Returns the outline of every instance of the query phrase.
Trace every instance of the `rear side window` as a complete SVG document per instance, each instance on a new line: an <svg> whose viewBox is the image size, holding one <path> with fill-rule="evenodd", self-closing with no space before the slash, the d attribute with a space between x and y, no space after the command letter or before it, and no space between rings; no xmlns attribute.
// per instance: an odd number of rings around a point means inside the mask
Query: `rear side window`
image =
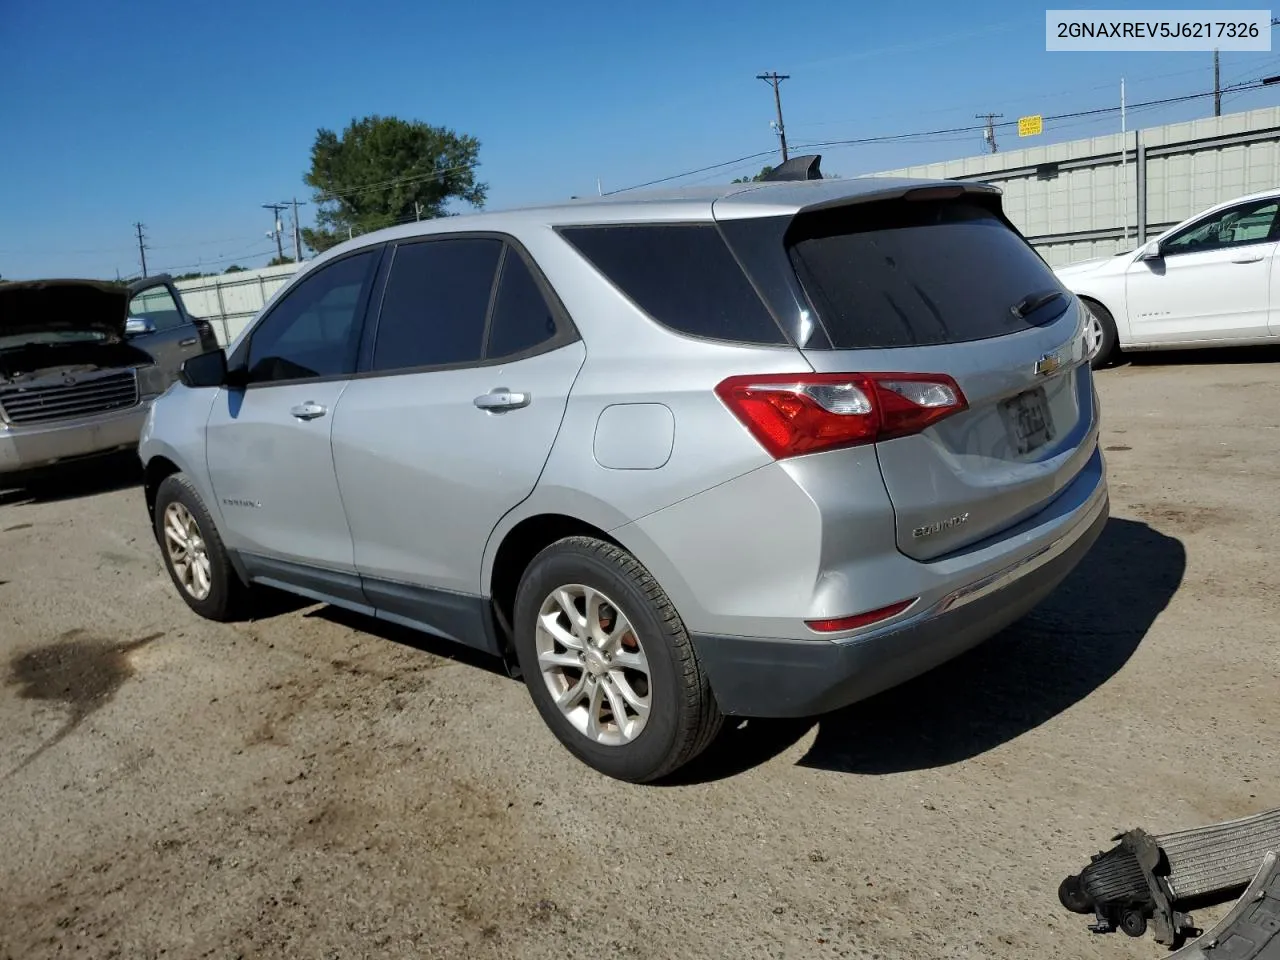
<svg viewBox="0 0 1280 960"><path fill-rule="evenodd" d="M461 238L402 244L396 249L379 316L371 368L378 371L453 364L479 361L483 355L486 317L498 262L503 245L499 239Z"/></svg>
<svg viewBox="0 0 1280 960"><path fill-rule="evenodd" d="M714 225L649 224L563 228L560 233L616 287L656 321L680 333L696 337L732 342L770 345L787 343L785 338L728 249Z"/></svg>
<svg viewBox="0 0 1280 960"><path fill-rule="evenodd" d="M1068 296L1055 299L1019 318L1011 309L1032 294L1063 289L1053 272L1026 242L989 209L977 202L896 200L853 205L798 217L787 234L788 251L793 267L836 349L905 347L974 341L1009 334L1048 323L1060 316L1069 304Z"/></svg>
<svg viewBox="0 0 1280 960"><path fill-rule="evenodd" d="M509 247L504 259L492 316L486 358L506 357L529 350L553 338L557 331L553 313L523 259Z"/></svg>

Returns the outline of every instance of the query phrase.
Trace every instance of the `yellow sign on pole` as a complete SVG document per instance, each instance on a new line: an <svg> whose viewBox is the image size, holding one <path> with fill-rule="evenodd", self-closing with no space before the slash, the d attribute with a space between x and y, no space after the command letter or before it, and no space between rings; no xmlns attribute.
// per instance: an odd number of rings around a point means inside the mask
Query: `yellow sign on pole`
<svg viewBox="0 0 1280 960"><path fill-rule="evenodd" d="M1018 118L1018 137L1032 136L1041 134L1043 130L1043 118L1040 114L1031 116L1026 116Z"/></svg>

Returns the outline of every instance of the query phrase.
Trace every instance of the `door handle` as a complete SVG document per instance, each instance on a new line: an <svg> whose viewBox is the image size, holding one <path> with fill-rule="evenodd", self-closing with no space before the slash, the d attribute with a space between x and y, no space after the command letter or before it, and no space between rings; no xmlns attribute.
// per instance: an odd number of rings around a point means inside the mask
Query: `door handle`
<svg viewBox="0 0 1280 960"><path fill-rule="evenodd" d="M179 346L184 347L193 346L198 342L197 338L194 337L180 340Z"/></svg>
<svg viewBox="0 0 1280 960"><path fill-rule="evenodd" d="M310 401L291 407L290 413L293 417L305 421L324 416L327 412L327 408L322 405Z"/></svg>
<svg viewBox="0 0 1280 960"><path fill-rule="evenodd" d="M1235 264L1246 264L1260 261L1265 258L1260 254L1254 256L1244 257L1232 260L1231 262Z"/></svg>
<svg viewBox="0 0 1280 960"><path fill-rule="evenodd" d="M477 397L472 401L477 408L491 412L502 412L527 406L531 400L530 394L521 392L513 392L504 387L499 387Z"/></svg>

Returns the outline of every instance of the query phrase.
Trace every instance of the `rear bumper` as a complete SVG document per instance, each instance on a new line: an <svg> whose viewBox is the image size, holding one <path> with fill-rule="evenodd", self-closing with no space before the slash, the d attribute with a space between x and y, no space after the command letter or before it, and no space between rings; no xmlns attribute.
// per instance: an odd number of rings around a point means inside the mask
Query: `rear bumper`
<svg viewBox="0 0 1280 960"><path fill-rule="evenodd" d="M0 427L0 476L54 467L62 462L137 446L151 401L144 400L135 406L122 410L48 423Z"/></svg>
<svg viewBox="0 0 1280 960"><path fill-rule="evenodd" d="M806 717L828 712L874 695L921 674L974 647L1024 616L1059 585L1087 553L1104 529L1109 516L1109 501L1104 480L1075 511L1071 521L1031 552L977 580L961 584L921 614L872 634L839 640L764 639L716 635L696 635L692 637L722 711L728 714L761 717Z"/></svg>

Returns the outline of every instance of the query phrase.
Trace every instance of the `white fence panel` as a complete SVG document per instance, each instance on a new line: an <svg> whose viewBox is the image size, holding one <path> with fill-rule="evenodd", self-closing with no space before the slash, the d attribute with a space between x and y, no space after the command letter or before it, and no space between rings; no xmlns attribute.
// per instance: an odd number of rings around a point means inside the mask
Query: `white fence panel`
<svg viewBox="0 0 1280 960"><path fill-rule="evenodd" d="M193 315L211 320L220 343L224 346L232 341L257 314L274 293L292 277L300 265L293 263L278 266L180 281L175 284L180 292L187 310Z"/></svg>

